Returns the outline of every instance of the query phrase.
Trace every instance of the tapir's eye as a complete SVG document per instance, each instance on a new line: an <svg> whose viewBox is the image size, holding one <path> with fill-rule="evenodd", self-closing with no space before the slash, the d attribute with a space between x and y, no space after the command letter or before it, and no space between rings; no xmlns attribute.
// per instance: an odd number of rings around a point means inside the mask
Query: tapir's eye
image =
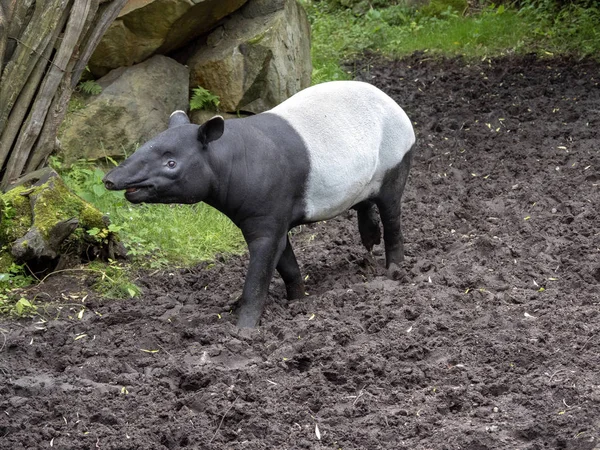
<svg viewBox="0 0 600 450"><path fill-rule="evenodd" d="M172 160L170 160L167 162L167 166L170 168L175 168L177 164L176 161Z"/></svg>

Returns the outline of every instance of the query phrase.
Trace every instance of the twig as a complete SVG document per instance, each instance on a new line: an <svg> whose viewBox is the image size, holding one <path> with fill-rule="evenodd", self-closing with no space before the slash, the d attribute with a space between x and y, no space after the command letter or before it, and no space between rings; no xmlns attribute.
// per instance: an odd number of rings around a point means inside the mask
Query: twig
<svg viewBox="0 0 600 450"><path fill-rule="evenodd" d="M169 356L174 359L173 355L169 352L161 345L157 343L156 345L160 348Z"/></svg>
<svg viewBox="0 0 600 450"><path fill-rule="evenodd" d="M592 338L596 336L595 334L592 334L585 342L582 347L581 347L579 351L581 352L586 346Z"/></svg>
<svg viewBox="0 0 600 450"><path fill-rule="evenodd" d="M363 396L364 392L363 392L367 385L364 385L362 389L359 392L356 398L353 403L353 406L355 406L359 399Z"/></svg>
<svg viewBox="0 0 600 450"><path fill-rule="evenodd" d="M38 278L38 277L28 265L26 262L24 265L28 270L31 275L39 282L41 282L40 278Z"/></svg>
<svg viewBox="0 0 600 450"><path fill-rule="evenodd" d="M51 276L55 275L62 272L93 272L101 274L109 280L109 281L114 282L114 280L110 277L103 271L97 269L77 268L66 268L68 269L63 269L54 271L48 274L43 278L41 279L39 284L41 284L45 282L45 280Z"/></svg>
<svg viewBox="0 0 600 450"><path fill-rule="evenodd" d="M225 412L222 417L218 427L215 432L213 436L209 442L209 445L214 440L222 425L227 414L233 407L239 397L240 396L236 397L230 406Z"/></svg>
<svg viewBox="0 0 600 450"><path fill-rule="evenodd" d="M3 338L3 342L1 347L0 345L0 353L3 350L6 344L6 340L7 341L5 333L3 331L5 330L0 330L0 334L1 334Z"/></svg>
<svg viewBox="0 0 600 450"><path fill-rule="evenodd" d="M550 383L555 376L559 373L567 371L564 369L557 369L550 377L549 375L549 379L548 383Z"/></svg>

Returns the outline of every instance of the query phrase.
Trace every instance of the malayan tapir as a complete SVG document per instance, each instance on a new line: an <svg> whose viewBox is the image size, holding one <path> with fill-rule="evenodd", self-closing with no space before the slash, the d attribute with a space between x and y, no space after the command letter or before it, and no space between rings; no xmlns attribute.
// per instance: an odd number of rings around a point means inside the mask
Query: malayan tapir
<svg viewBox="0 0 600 450"><path fill-rule="evenodd" d="M249 248L249 266L238 310L238 327L257 327L266 302L270 283L276 268L285 283L288 299L302 298L305 294L304 283L287 232L297 225L329 219L352 208L357 211L359 232L364 246L369 250L381 240L375 204L381 217L388 273L397 272L404 257L401 223L401 199L410 168L415 140L414 130L406 114L389 96L370 84L356 81L337 81L316 85L301 91L271 110L247 118L226 120L217 115L200 126L191 124L184 111L175 111L170 118L169 128L142 146L131 156L105 176L104 183L109 190L125 190L125 197L132 203L195 203L203 201L227 215L241 230Z"/></svg>

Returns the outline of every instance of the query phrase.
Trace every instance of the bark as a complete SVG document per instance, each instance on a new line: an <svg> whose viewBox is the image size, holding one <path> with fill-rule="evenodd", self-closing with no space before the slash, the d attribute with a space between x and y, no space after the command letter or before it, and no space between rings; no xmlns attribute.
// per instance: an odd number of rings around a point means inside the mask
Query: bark
<svg viewBox="0 0 600 450"><path fill-rule="evenodd" d="M36 66L28 82L21 92L8 120L3 134L1 134L0 143L0 167L2 167L8 156L8 154L14 143L31 104L34 98L38 87L41 81L47 66L46 61L50 58L53 48L52 44L48 44L46 49Z"/></svg>
<svg viewBox="0 0 600 450"><path fill-rule="evenodd" d="M71 9L71 13L63 36L61 45L45 77L30 114L21 131L13 152L14 157L9 160L5 174L7 180L19 177L24 167L28 157L41 131L49 107L62 79L67 73L67 65L75 52L75 48L80 38L90 6L91 0L76 1Z"/></svg>
<svg viewBox="0 0 600 450"><path fill-rule="evenodd" d="M127 0L0 0L0 185L3 189L14 179L43 165L55 146L57 130L64 117L69 99L94 49Z"/></svg>

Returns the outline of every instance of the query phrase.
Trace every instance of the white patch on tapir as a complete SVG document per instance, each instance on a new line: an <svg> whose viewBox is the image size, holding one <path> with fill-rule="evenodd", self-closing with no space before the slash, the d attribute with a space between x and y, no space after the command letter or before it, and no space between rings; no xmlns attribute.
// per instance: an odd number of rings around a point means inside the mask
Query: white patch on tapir
<svg viewBox="0 0 600 450"><path fill-rule="evenodd" d="M306 196L306 220L313 221L324 220L340 214L359 202L370 198L380 190L385 174L391 169L398 166L415 141L414 131L407 115L390 97L370 84L354 81L322 83L296 94L270 111L288 122L303 140L309 153L310 167Z"/></svg>

